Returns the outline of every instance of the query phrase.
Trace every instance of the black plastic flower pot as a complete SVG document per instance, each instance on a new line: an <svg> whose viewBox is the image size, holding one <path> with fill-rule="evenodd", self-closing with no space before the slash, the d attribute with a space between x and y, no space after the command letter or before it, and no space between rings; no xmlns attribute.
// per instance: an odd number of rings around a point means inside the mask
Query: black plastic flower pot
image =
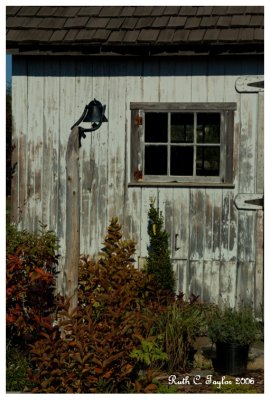
<svg viewBox="0 0 270 400"><path fill-rule="evenodd" d="M236 375L240 376L246 373L248 360L249 345L243 345L232 343L228 343L216 342L216 358L213 362L213 366L216 372L224 374L232 375Z"/></svg>

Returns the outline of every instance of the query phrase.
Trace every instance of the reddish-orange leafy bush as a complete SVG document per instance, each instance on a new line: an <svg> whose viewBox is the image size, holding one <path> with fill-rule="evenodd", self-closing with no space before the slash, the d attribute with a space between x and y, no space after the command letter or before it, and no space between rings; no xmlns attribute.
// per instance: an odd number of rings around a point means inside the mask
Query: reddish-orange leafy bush
<svg viewBox="0 0 270 400"><path fill-rule="evenodd" d="M59 324L51 334L43 334L43 338L31 346L32 359L37 368L31 377L36 386L33 392L54 393L93 393L112 392L117 393L135 390L136 370L136 360L130 357L131 351L140 344L142 339L147 338L155 318L156 313L160 311L162 304L156 304L156 298L164 299L156 289L151 277L139 271L134 267L132 256L135 250L134 242L121 240L120 226L115 217L109 226L103 249L99 260L96 264L83 258L80 263L79 286L79 303L77 309L71 316L68 310L68 302L64 307ZM65 331L62 339L60 330Z"/></svg>
<svg viewBox="0 0 270 400"><path fill-rule="evenodd" d="M14 226L8 226L7 243L6 285L6 311L7 333L8 338L14 341L18 341L22 344L26 344L37 339L42 331L46 331L51 328L52 322L50 316L55 309L55 299L54 295L56 271L58 256L56 253L57 245L57 241L53 233L43 230L41 234L34 234L17 231Z"/></svg>

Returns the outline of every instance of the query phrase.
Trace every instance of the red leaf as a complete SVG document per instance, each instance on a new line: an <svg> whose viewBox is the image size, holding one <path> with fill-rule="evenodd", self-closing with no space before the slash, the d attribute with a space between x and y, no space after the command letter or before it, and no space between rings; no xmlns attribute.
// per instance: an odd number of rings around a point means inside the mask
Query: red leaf
<svg viewBox="0 0 270 400"><path fill-rule="evenodd" d="M98 375L102 374L103 370L102 368L96 367L94 370L97 375Z"/></svg>

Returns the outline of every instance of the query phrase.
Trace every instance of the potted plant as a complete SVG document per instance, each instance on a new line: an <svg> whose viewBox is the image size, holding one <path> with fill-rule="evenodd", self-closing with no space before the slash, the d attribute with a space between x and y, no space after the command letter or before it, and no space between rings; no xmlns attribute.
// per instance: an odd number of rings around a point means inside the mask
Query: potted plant
<svg viewBox="0 0 270 400"><path fill-rule="evenodd" d="M251 308L244 306L237 310L230 308L221 309L217 308L215 312L211 315L211 319L208 324L208 334L214 344L216 344L216 357L213 361L213 365L215 370L220 373L234 375L240 375L245 373L247 368L248 356L250 345L256 341L258 334L257 323L253 315Z"/></svg>

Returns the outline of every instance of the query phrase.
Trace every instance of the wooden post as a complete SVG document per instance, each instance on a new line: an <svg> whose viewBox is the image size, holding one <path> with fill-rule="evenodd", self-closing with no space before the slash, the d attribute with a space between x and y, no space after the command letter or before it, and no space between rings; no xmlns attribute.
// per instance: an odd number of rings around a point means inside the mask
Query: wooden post
<svg viewBox="0 0 270 400"><path fill-rule="evenodd" d="M77 305L78 295L77 291L78 287L78 271L80 252L80 193L79 170L79 129L76 125L72 130L69 137L68 142L66 156L66 252L63 282L63 293L66 298L70 300L70 311L73 311Z"/></svg>

